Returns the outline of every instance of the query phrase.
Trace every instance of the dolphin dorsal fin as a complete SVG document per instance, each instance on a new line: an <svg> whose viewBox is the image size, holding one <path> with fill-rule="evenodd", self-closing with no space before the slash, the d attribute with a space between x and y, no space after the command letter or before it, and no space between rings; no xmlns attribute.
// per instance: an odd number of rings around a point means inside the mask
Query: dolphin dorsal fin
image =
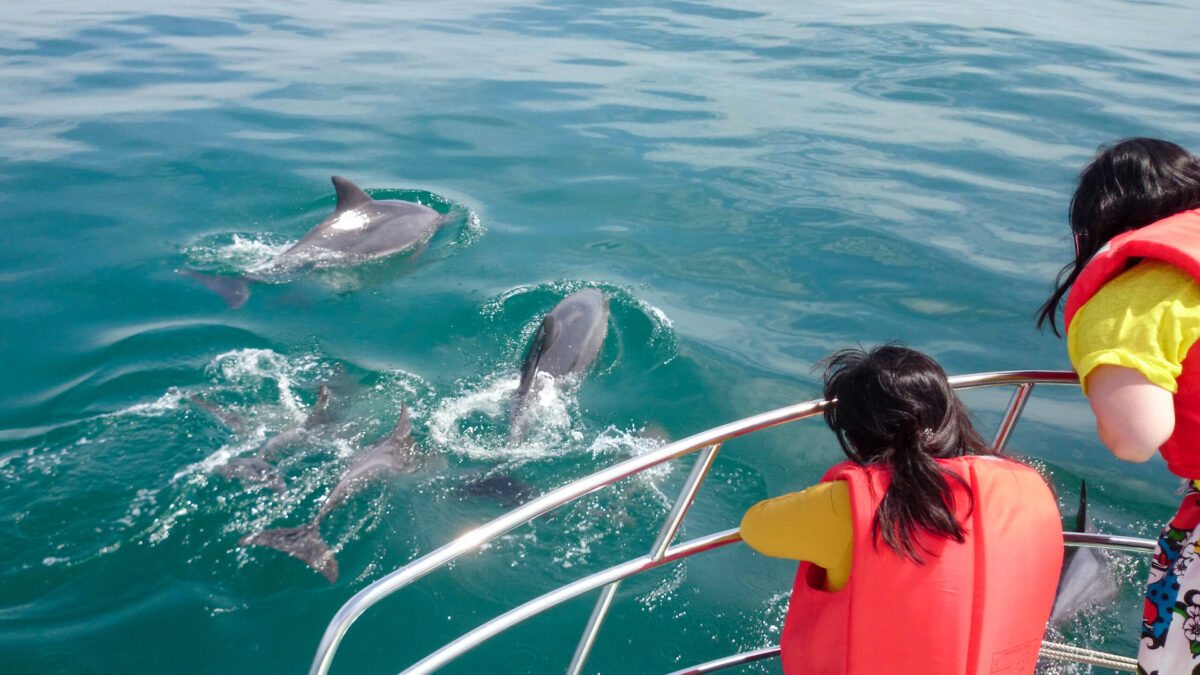
<svg viewBox="0 0 1200 675"><path fill-rule="evenodd" d="M330 413L330 393L327 385L321 385L319 391L317 400L309 414L301 425L306 429L311 429L326 423L329 419Z"/></svg>
<svg viewBox="0 0 1200 675"><path fill-rule="evenodd" d="M337 199L337 204L334 212L339 212L355 208L371 201L371 199L364 191L351 181L341 176L334 175L331 179L335 188Z"/></svg>
<svg viewBox="0 0 1200 675"><path fill-rule="evenodd" d="M388 469L392 471L412 471L416 468L413 462L416 446L411 434L412 429L407 405L402 404L401 412L397 424L389 435L373 444L369 450L372 455L383 458Z"/></svg>
<svg viewBox="0 0 1200 675"><path fill-rule="evenodd" d="M1086 532L1088 525L1087 505L1086 480L1081 480L1081 488L1079 509L1077 513L1076 524L1076 531L1081 532Z"/></svg>
<svg viewBox="0 0 1200 675"><path fill-rule="evenodd" d="M411 434L411 424L408 406L402 403L401 412L396 426L391 436L394 439L403 439Z"/></svg>

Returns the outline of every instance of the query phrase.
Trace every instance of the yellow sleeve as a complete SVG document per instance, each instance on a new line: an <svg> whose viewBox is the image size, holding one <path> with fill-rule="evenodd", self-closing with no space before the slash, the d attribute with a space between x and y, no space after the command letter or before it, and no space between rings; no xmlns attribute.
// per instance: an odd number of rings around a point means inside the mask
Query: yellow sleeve
<svg viewBox="0 0 1200 675"><path fill-rule="evenodd" d="M827 588L834 590L843 588L849 577L852 545L852 525L848 487L846 481L830 481L818 484L804 490L760 502L747 511L741 522L740 533L744 541L757 551L769 556L809 561L827 570Z"/></svg>
<svg viewBox="0 0 1200 675"><path fill-rule="evenodd" d="M1074 316L1067 334L1068 354L1087 394L1086 377L1098 365L1114 365L1136 369L1153 383L1173 393L1177 392L1176 379L1181 372L1183 359L1200 336L1200 285L1182 270L1161 261L1145 260L1104 285Z"/></svg>

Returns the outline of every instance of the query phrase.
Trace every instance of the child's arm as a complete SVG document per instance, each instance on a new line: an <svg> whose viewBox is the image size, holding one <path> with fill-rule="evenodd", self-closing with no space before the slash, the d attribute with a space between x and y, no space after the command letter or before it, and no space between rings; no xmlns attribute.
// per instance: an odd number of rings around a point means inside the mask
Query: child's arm
<svg viewBox="0 0 1200 675"><path fill-rule="evenodd" d="M1142 462L1149 460L1173 433L1175 422L1173 394L1152 382L1137 369L1111 365L1099 365L1087 375L1088 398L1097 420L1097 431L1100 438L1116 457L1125 461Z"/></svg>

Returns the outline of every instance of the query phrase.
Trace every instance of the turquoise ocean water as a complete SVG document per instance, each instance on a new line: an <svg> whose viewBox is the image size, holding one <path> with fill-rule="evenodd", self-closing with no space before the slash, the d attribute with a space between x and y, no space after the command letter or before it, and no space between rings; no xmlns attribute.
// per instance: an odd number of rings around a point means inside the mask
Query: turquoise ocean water
<svg viewBox="0 0 1200 675"><path fill-rule="evenodd" d="M508 476L534 494L720 423L818 396L814 362L837 347L899 339L940 359L951 373L1068 366L1062 341L1033 329L1033 315L1070 250L1064 215L1075 174L1100 142L1132 134L1163 137L1200 151L1200 11L1185 1L849 2L347 2L145 3L71 0L11 7L0 27L0 355L0 673L280 673L306 670L327 621L357 589L502 512L521 493L464 488L480 476ZM625 482L523 528L379 605L351 628L334 673L395 673L451 637L555 585L644 552L688 470L685 463ZM625 584L587 672L659 672L775 642L794 566L733 547ZM1174 507L1176 486L1161 463L1122 465L1099 446L1077 390L1038 392L1012 444L1047 472L1069 512L1086 478L1100 530L1151 536ZM333 209L332 174L346 175L376 197L421 200L448 215L423 256L267 275L238 310L176 270L235 276L265 264ZM505 443L507 401L528 338L557 299L584 285L604 288L613 306L609 334L594 370L577 389L545 397L526 443ZM683 529L687 539L733 526L752 502L812 483L840 455L815 420L727 444ZM428 469L369 487L320 524L342 567L334 585L283 553L237 545L246 533L309 521L352 454L391 429L406 402ZM449 672L561 672L592 605L588 596L471 652ZM334 420L278 459L289 490L279 493L213 473L304 418L322 383L334 393ZM1143 562L1121 557L1122 595L1065 628L1079 642L1129 654L1135 649ZM990 434L1007 392L973 392L964 396ZM741 672L778 672L777 664L756 664Z"/></svg>

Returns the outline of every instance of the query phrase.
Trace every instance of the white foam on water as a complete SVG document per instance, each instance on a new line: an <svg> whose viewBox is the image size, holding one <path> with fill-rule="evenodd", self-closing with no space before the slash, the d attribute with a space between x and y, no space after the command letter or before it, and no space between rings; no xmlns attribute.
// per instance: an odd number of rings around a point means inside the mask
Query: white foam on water
<svg viewBox="0 0 1200 675"><path fill-rule="evenodd" d="M228 463L231 458L240 455L248 449L248 443L241 443L234 446L223 446L199 461L188 465L181 469L173 475L169 482L174 484L192 475L212 473L219 467Z"/></svg>
<svg viewBox="0 0 1200 675"><path fill-rule="evenodd" d="M670 566L667 572L667 576L658 583L654 588L638 597L637 602L646 610L658 610L674 597L675 593L682 585L687 573L687 561L685 560Z"/></svg>
<svg viewBox="0 0 1200 675"><path fill-rule="evenodd" d="M758 643L752 646L763 647L774 644L785 620L790 601L791 593L787 591L773 594L764 604L764 608L760 616L762 620L755 623L761 627Z"/></svg>
<svg viewBox="0 0 1200 675"><path fill-rule="evenodd" d="M55 476L58 468L67 464L69 453L68 448L50 448L43 446L38 448L32 448L24 453L24 468L31 472L37 472L47 476ZM76 447L90 443L85 437L76 443Z"/></svg>
<svg viewBox="0 0 1200 675"><path fill-rule="evenodd" d="M429 437L433 444L450 452L479 460L522 463L529 460L563 455L578 450L584 437L581 431L571 428L575 414L575 398L564 388L559 386L547 375L539 374L543 384L527 401L524 415L525 433L520 443L508 443L508 419L519 381L515 372L489 378L475 388L442 400L429 416Z"/></svg>
<svg viewBox="0 0 1200 675"><path fill-rule="evenodd" d="M463 247L471 245L481 239L486 233L486 228L476 213L472 210L468 210L464 226L461 230L457 239L457 244Z"/></svg>
<svg viewBox="0 0 1200 675"><path fill-rule="evenodd" d="M290 241L279 243L275 243L234 234L230 244L217 250L219 260L228 264L248 270L268 265L295 243Z"/></svg>
<svg viewBox="0 0 1200 675"><path fill-rule="evenodd" d="M135 404L121 410L105 414L101 416L111 418L132 415L147 417L158 417L178 409L183 398L183 393L177 389L171 388L157 399L153 401ZM81 440L80 444L87 442L86 438Z"/></svg>
<svg viewBox="0 0 1200 675"><path fill-rule="evenodd" d="M231 241L225 244L202 242L184 249L183 254L188 261L188 266L205 268L224 267L251 273L270 267L282 253L297 242L291 241L279 243L255 236L246 236L234 234Z"/></svg>
<svg viewBox="0 0 1200 675"><path fill-rule="evenodd" d="M656 327L656 333L658 330L665 331L672 331L674 325L672 321L663 310L652 304L644 300L638 299L637 303L644 313L651 318Z"/></svg>
<svg viewBox="0 0 1200 675"><path fill-rule="evenodd" d="M385 381L377 382L372 388L375 392L391 394L390 399L396 403L406 403L415 415L416 411L423 408L422 399L434 396L433 387L425 380L419 376L402 370L396 370L391 372Z"/></svg>
<svg viewBox="0 0 1200 675"><path fill-rule="evenodd" d="M276 381L281 403L296 422L303 420L307 412L295 393L297 377L315 372L321 365L315 357L307 356L291 359L269 349L242 349L219 354L208 367L213 375L225 380L228 387L241 390L247 385L257 385L266 380Z"/></svg>
<svg viewBox="0 0 1200 675"><path fill-rule="evenodd" d="M349 439L341 438L326 439L324 444L332 448L336 456L340 459L348 459L354 456L361 449L365 447L353 442Z"/></svg>
<svg viewBox="0 0 1200 675"><path fill-rule="evenodd" d="M135 519L141 516L145 513L152 512L156 503L156 498L159 490L143 489L139 489L134 499L130 504L126 515L116 522L131 528L135 526Z"/></svg>
<svg viewBox="0 0 1200 675"><path fill-rule="evenodd" d="M147 540L152 544L158 544L164 541L168 538L176 523L179 519L191 512L192 507L187 504L176 507L176 508L158 520L148 534Z"/></svg>
<svg viewBox="0 0 1200 675"><path fill-rule="evenodd" d="M638 528L638 523L660 521L670 509L672 498L668 498L662 487L663 480L673 472L670 463L665 463L625 479L562 507L556 512L560 516L548 521L535 521L532 529L521 535L502 539L519 559L530 549L549 546L553 565L563 569L590 564L593 552L608 555L604 550L620 545L624 535ZM606 466L662 447L662 442L635 431L607 427L587 443L577 445L580 454L593 457L598 466ZM681 584L684 576L670 574L640 599L649 606L657 606L666 601Z"/></svg>
<svg viewBox="0 0 1200 675"><path fill-rule="evenodd" d="M173 475L170 482L176 483L190 476L209 474L235 457L251 454L261 446L272 432L272 426L284 427L301 423L308 415L309 407L299 399L297 381L315 373L321 364L314 356L306 356L290 359L272 350L249 348L222 353L215 357L205 370L217 381L215 388L242 391L254 389L266 382L274 382L279 396L278 403L256 404L265 413L282 411L282 420L279 415L264 414L259 417L272 421L247 426L237 442L223 446L202 459L184 467ZM182 395L176 392L176 406Z"/></svg>
<svg viewBox="0 0 1200 675"><path fill-rule="evenodd" d="M452 452L470 457L489 459L504 458L504 453L501 447L505 441L499 430L493 429L491 422L502 425L519 382L515 376L492 377L477 386L458 395L443 399L430 414L428 421L428 438L432 445ZM465 420L489 423L482 428Z"/></svg>
<svg viewBox="0 0 1200 675"><path fill-rule="evenodd" d="M610 463L630 457L640 456L664 446L664 441L645 434L644 429L626 430L611 426L601 432L593 441L588 449L591 455L599 460L608 458ZM672 498L667 496L661 489L661 482L673 472L672 462L665 462L646 469L624 480L636 483L652 490L662 504L669 505Z"/></svg>

